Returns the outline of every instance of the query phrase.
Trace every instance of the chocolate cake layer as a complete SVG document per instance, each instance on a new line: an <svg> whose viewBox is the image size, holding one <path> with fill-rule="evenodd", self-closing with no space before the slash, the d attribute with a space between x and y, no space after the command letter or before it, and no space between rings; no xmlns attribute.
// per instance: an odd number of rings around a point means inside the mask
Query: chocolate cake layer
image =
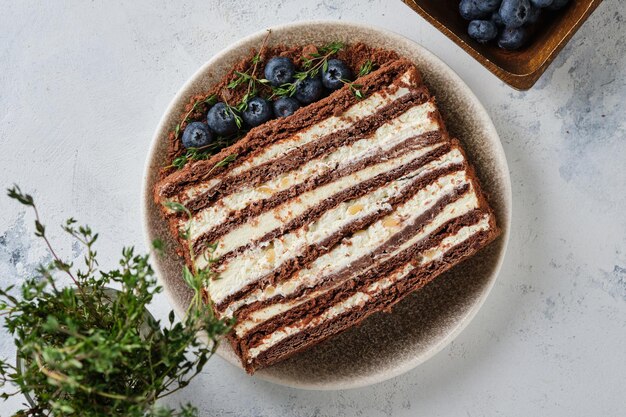
<svg viewBox="0 0 626 417"><path fill-rule="evenodd" d="M181 251L188 263L213 268L220 278L209 283L205 290L218 317L236 317L237 323L228 338L248 372L272 364L352 326L374 312L388 309L402 298L493 240L498 234L496 222L458 140L450 139L434 102L414 65L402 59L391 62L358 81L367 95L362 101L355 98L348 86L286 118L272 121L252 130L246 137L208 161L199 161L163 179L155 188L156 202L175 201L185 205L193 215L189 220L164 209L164 214L175 237L187 229L193 245L181 241ZM214 168L225 156L237 154L236 160L226 167Z"/></svg>

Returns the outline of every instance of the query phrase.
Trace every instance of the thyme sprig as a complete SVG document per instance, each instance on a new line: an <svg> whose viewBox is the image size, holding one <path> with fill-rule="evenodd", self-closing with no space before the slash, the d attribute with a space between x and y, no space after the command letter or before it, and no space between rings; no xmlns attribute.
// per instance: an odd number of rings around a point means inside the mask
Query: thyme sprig
<svg viewBox="0 0 626 417"><path fill-rule="evenodd" d="M318 51L310 54L302 58L302 66L305 71L299 71L294 74L295 81L291 83L286 83L278 87L273 87L273 93L270 99L278 97L290 97L295 94L297 81L298 82L310 77L316 77L320 71L326 71L328 68L328 60L344 48L344 44L340 42L332 42L322 47L318 48Z"/></svg>
<svg viewBox="0 0 626 417"><path fill-rule="evenodd" d="M372 72L374 68L376 65L372 61L368 59L361 66L358 73L357 78L360 77L367 75Z"/></svg>
<svg viewBox="0 0 626 417"><path fill-rule="evenodd" d="M347 83L351 92L352 92L354 96L360 100L364 99L364 95L361 90L362 86L361 84L357 84L352 82Z"/></svg>
<svg viewBox="0 0 626 417"><path fill-rule="evenodd" d="M360 100L365 99L364 95L362 91L362 85L355 82L350 82L350 80L346 80L342 79L341 81L345 84L349 86L349 90ZM371 73L374 68L375 64L370 60L366 60L361 66L357 75L357 79L370 73Z"/></svg>
<svg viewBox="0 0 626 417"><path fill-rule="evenodd" d="M313 78L318 74L320 69L323 71L327 71L328 67L328 61L330 57L336 54L344 48L345 44L341 42L332 42L322 47L318 48L318 52L309 54L303 58L303 67Z"/></svg>
<svg viewBox="0 0 626 417"><path fill-rule="evenodd" d="M217 103L217 96L214 94L203 99L195 101L190 109L185 115L182 122L177 124L174 130L174 139L177 140L179 139L180 131L182 124L190 123L190 116L197 110L200 105L205 104L210 106Z"/></svg>
<svg viewBox="0 0 626 417"><path fill-rule="evenodd" d="M257 78L257 70L270 35L272 30L268 30L257 53L253 57L251 61L252 66L248 68L245 72L241 72L235 71L236 78L230 82L227 86L228 89L235 89L246 82L247 84L246 92L243 96L239 103L233 107L238 112L244 111L247 107L248 101L258 95L259 88L263 86L270 88L268 79ZM239 122L237 127L241 127Z"/></svg>
<svg viewBox="0 0 626 417"><path fill-rule="evenodd" d="M197 416L195 408L188 404L179 410L156 406L154 402L185 387L198 375L217 348L220 337L232 329L233 320L221 320L203 303L201 291L208 283L205 271L197 268L183 270L183 277L195 294L183 320L176 323L174 312L170 312L167 325L146 316L146 307L161 289L157 284L147 255L137 255L132 247L123 249L118 268L108 271L99 270L94 245L99 237L87 226L79 226L72 217L61 228L85 248L84 267L80 268L62 260L47 237L33 198L16 186L7 191L10 197L33 209L35 213L35 234L44 240L53 258L53 263L38 267L37 276L25 279L18 296L13 285L0 290L0 314L4 319L4 327L13 335L23 367L19 369L5 360L0 360L0 398L5 399L19 392L31 393L35 405L20 411L15 415L32 416L144 416ZM57 274L66 274L74 285L62 287L58 285ZM106 288L114 285L121 289L112 297ZM208 336L208 345L197 339L199 331ZM17 386L18 392L7 392L6 388L9 383ZM162 249L162 243L155 242L155 249Z"/></svg>
<svg viewBox="0 0 626 417"><path fill-rule="evenodd" d="M191 160L205 160L214 155L216 151L231 145L236 141L237 137L230 137L228 138L218 138L218 140L204 147L187 149L185 153L175 158L170 165L165 168L172 168L181 169Z"/></svg>

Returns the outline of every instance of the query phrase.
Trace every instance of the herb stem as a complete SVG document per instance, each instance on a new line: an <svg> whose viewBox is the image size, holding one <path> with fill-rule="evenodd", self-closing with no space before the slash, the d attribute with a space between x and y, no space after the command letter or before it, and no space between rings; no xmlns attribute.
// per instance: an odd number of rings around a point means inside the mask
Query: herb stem
<svg viewBox="0 0 626 417"><path fill-rule="evenodd" d="M255 83L259 80L257 80L256 75L257 68L266 46L268 40L271 34L271 29L268 29L266 35L263 40L260 48L253 60L253 65L252 69L248 83L247 91L245 96L249 101L253 87L256 91Z"/></svg>

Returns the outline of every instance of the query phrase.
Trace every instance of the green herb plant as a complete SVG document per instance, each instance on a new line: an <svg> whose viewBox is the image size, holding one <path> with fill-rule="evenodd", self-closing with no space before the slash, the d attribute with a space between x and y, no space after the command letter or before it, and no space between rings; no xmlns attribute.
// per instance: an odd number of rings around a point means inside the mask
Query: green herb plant
<svg viewBox="0 0 626 417"><path fill-rule="evenodd" d="M195 408L188 404L175 409L160 405L157 401L187 386L201 371L218 347L220 337L231 330L233 322L218 319L203 301L202 292L214 272L185 268L183 278L193 291L193 297L182 321L176 322L174 312L170 312L167 323L162 325L148 314L146 308L161 288L157 284L147 255L136 254L132 247L123 249L118 269L100 271L95 246L98 236L88 226L78 226L74 219L70 219L61 227L85 248L84 265L79 267L61 260L48 238L33 198L15 186L7 191L10 197L33 209L35 216L35 234L45 242L53 259L49 265L40 265L35 277L26 279L19 289L12 286L0 290L0 314L4 320L4 326L13 337L23 367L19 367L6 360L0 360L0 397L5 399L20 392L30 394L33 404L17 412L14 416L128 416L132 417L161 416L193 416L197 414ZM58 283L58 274L66 274L73 284L62 288ZM210 342L206 345L196 337L202 331ZM120 288L114 297L107 288L114 286ZM155 242L155 253L163 249L162 243ZM9 392L9 385L17 386L17 391Z"/></svg>

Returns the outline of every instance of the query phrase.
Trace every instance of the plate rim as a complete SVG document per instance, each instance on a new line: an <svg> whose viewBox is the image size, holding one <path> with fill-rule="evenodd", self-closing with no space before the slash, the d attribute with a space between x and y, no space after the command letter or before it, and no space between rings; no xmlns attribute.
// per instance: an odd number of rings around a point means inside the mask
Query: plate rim
<svg viewBox="0 0 626 417"><path fill-rule="evenodd" d="M500 274L507 252L509 242L512 217L512 189L507 159L500 138L489 114L474 92L452 68L431 51L412 39L382 27L350 21L320 20L301 20L294 22L271 26L243 37L221 49L197 69L183 84L168 104L159 121L151 139L144 165L141 190L141 220L145 244L150 248L153 240L149 218L149 206L147 202L152 200L152 191L147 188L157 147L157 143L168 123L169 115L176 110L178 101L189 94L187 90L216 63L233 50L241 47L271 31L281 31L304 27L333 25L348 29L352 28L362 31L377 32L393 40L408 43L431 61L436 62L455 80L456 85L464 88L464 95L472 101L476 112L483 113L481 119L489 122L484 125L489 131L489 136L494 138L495 151L498 155L498 163L503 165L507 175L503 176L506 196L504 194L506 220L504 224L498 219L499 226L501 230L502 247L499 253L487 286L458 323L447 335L428 347L428 352L404 361L382 373L381 372L349 382L341 381L334 383L295 383L291 380L286 381L276 376L259 371L253 376L263 380L287 387L309 390L322 391L354 389L376 384L394 378L411 370L433 357L454 340L473 320L491 292ZM152 264L158 284L162 287L170 305L179 317L184 313L184 308L176 303L172 291L162 277L164 273L158 260L152 259ZM227 362L243 371L241 365L222 355L218 349L218 355Z"/></svg>

